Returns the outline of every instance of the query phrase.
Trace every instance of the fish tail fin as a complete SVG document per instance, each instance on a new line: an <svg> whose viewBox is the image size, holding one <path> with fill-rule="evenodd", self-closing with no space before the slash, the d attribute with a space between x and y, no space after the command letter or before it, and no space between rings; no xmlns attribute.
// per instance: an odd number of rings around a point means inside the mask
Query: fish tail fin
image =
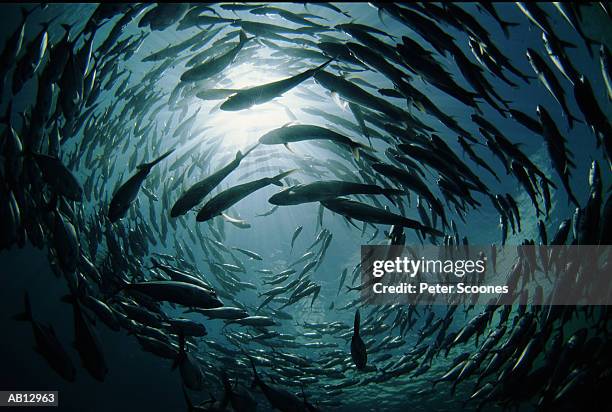
<svg viewBox="0 0 612 412"><path fill-rule="evenodd" d="M582 120L574 116L570 113L568 111L567 115L570 128L574 128L573 127L574 122L583 123L584 123Z"/></svg>
<svg viewBox="0 0 612 412"><path fill-rule="evenodd" d="M69 24L63 23L61 25L64 30L65 30L67 34L69 34L73 26Z"/></svg>
<svg viewBox="0 0 612 412"><path fill-rule="evenodd" d="M14 315L13 318L14 319L18 321L32 321L33 319L30 301L28 292L24 292L24 312Z"/></svg>
<svg viewBox="0 0 612 412"><path fill-rule="evenodd" d="M245 157L258 147L261 143L259 142L257 142L254 146L245 151L245 153L240 157L243 158Z"/></svg>
<svg viewBox="0 0 612 412"><path fill-rule="evenodd" d="M593 57L593 53L592 48L594 45L600 44L599 42L593 39L586 36L582 36L583 41L586 47L588 53L591 58Z"/></svg>
<svg viewBox="0 0 612 412"><path fill-rule="evenodd" d="M506 38L510 37L509 36L509 31L507 30L511 27L516 27L520 25L519 23L516 23L504 21L500 21L500 24Z"/></svg>
<svg viewBox="0 0 612 412"><path fill-rule="evenodd" d="M335 56L333 57L332 57L322 64L314 69L313 68L313 73L316 73L322 70L326 67L336 59L336 56Z"/></svg>
<svg viewBox="0 0 612 412"><path fill-rule="evenodd" d="M160 162L171 154L176 149L171 149L157 158L151 162L147 163L143 163L136 168L140 170L143 169L150 169L158 163Z"/></svg>
<svg viewBox="0 0 612 412"><path fill-rule="evenodd" d="M270 183L273 184L277 186L283 186L281 180L286 177L298 170L299 169L293 169L279 174L273 177L269 178Z"/></svg>
<svg viewBox="0 0 612 412"><path fill-rule="evenodd" d="M225 370L222 370L221 373L221 377L226 395L228 395L232 393L232 390L230 382L226 373Z"/></svg>
<svg viewBox="0 0 612 412"><path fill-rule="evenodd" d="M259 383L260 381L259 375L258 374L256 370L254 362L251 356L245 353L245 357L246 355L248 358L253 371L254 376L253 383L255 385Z"/></svg>
<svg viewBox="0 0 612 412"><path fill-rule="evenodd" d="M151 265L150 269L156 268L158 268L160 267L160 263L156 258L152 257L151 258L152 267Z"/></svg>
<svg viewBox="0 0 612 412"><path fill-rule="evenodd" d="M257 37L255 36L251 37L247 37L247 35L245 31L244 30L240 30L239 36L239 40L240 44L244 44L249 41L255 38Z"/></svg>
<svg viewBox="0 0 612 412"><path fill-rule="evenodd" d="M389 200L394 206L398 206L397 205L395 201L392 197L390 193L385 192L385 193L382 194ZM365 224L364 226L364 232L365 230Z"/></svg>
<svg viewBox="0 0 612 412"><path fill-rule="evenodd" d="M360 323L360 314L359 310L356 310L355 316L354 319L354 334L357 336L359 336Z"/></svg>
<svg viewBox="0 0 612 412"><path fill-rule="evenodd" d="M173 361L171 368L171 370L175 370L178 365L179 365L180 359L184 356L185 352L185 346L186 342L184 334L181 331L178 336L179 340L179 350L177 355Z"/></svg>
<svg viewBox="0 0 612 412"><path fill-rule="evenodd" d="M75 304L76 302L76 297L72 294L67 294L61 297L63 298L59 299L64 303L71 304Z"/></svg>
<svg viewBox="0 0 612 412"><path fill-rule="evenodd" d="M239 35L239 42L241 43L245 43L247 40L248 39L245 31L244 30L240 30Z"/></svg>
<svg viewBox="0 0 612 412"><path fill-rule="evenodd" d="M559 42L562 47L567 48L577 48L577 46L575 44L568 41L559 39Z"/></svg>
<svg viewBox="0 0 612 412"><path fill-rule="evenodd" d="M376 150L368 145L357 142L352 142L351 144L350 142L351 151L355 159L358 160L360 159L359 149L369 152L376 152Z"/></svg>
<svg viewBox="0 0 612 412"><path fill-rule="evenodd" d="M22 6L20 9L20 10L22 17L22 22L23 20L24 24L27 19L33 12L37 10L37 7L33 7L30 9L29 10Z"/></svg>
<svg viewBox="0 0 612 412"><path fill-rule="evenodd" d="M392 196L399 196L404 194L406 193L402 190L398 189L386 189L383 191L383 195L394 205L396 205L396 203Z"/></svg>

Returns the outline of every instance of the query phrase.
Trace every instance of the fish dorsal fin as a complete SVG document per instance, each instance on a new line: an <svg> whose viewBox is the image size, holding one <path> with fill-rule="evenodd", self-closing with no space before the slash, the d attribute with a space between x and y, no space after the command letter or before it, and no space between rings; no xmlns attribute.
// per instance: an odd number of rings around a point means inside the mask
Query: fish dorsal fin
<svg viewBox="0 0 612 412"><path fill-rule="evenodd" d="M294 124L297 124L297 121L292 120L286 123L282 126L281 127L281 128L285 128L290 126Z"/></svg>

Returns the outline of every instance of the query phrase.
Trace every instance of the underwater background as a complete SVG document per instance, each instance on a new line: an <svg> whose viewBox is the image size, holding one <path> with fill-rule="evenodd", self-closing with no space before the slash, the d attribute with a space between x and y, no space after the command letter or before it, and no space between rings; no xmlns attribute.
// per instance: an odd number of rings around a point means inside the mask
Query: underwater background
<svg viewBox="0 0 612 412"><path fill-rule="evenodd" d="M264 276L280 273L306 253L324 227L329 244L308 281L321 287L318 292L284 308L287 317L275 312L283 303L274 301L257 314L272 317L278 324L267 329L236 325L185 311L181 305L159 304L168 318L183 317L205 324L207 336L190 338L190 352L204 372L205 387L188 395L196 403L222 394L221 370L256 398L259 410L273 410L259 388L251 386L253 375L244 351L253 354L262 379L306 398L321 410L354 411L448 410L478 408L478 402L463 403L474 391L475 375L460 383L452 396L450 382L430 383L446 373L457 355L479 348L473 340L434 356L430 367L416 377L413 371L376 382L388 360L376 361L383 353L395 362L415 348L429 311L443 319L449 308L417 306L416 322L401 338L401 343L369 354L368 361L376 370L357 371L351 362L352 323L361 293L338 287L342 271L347 268L346 286L357 286L362 280L353 270L359 262L361 244L386 244L390 225L351 226L341 215L324 208L317 202L274 208L267 200L282 188L270 184L227 209L226 214L251 226L243 229L219 216L205 222L196 222L196 208L179 219L169 217L169 208L186 189L251 148L268 131L291 124L311 124L335 130L367 146L369 141L345 98L309 78L269 102L239 111L224 111L218 107L226 98L198 98L197 91L248 88L295 75L337 57L325 70L349 80L411 114L433 130L416 132L395 119L376 120L377 111L362 106L374 151L363 151L360 160L343 146L314 141L258 146L212 191L212 195L242 183L296 169L285 182L285 186L322 180L368 181L399 188L376 178L367 154L389 163L384 151L402 141L390 136L402 129L408 138L437 133L493 194L511 194L520 209L521 231L509 232L505 244L520 244L527 239L539 239L538 220L543 219L550 240L563 221L576 212L550 160L544 138L483 102L479 113L523 152L534 165L556 184L548 216L537 216L528 193L483 142L472 147L499 176L499 181L465 156L454 131L403 98L384 96L378 90L398 86L366 62L362 67L315 47L322 41L344 43L357 40L335 25L356 23L380 30L393 37L375 34L379 41L395 46L406 35L431 53L461 86L472 91L452 57L438 53L428 41L384 11L364 2L336 4L345 14L320 5L283 3L268 5L297 14L304 13L328 31L293 31L302 26L273 13L250 13L257 5L224 8L222 2L204 6L199 14L212 18L179 30L187 10L161 31L137 23L158 5L124 5L139 10L103 54L99 48L128 9L122 9L90 26L97 4L1 5L3 23L0 44L5 44L21 23L21 9L31 10L24 27L23 48L35 41L48 21L48 49L64 38L66 23L74 43L71 59L90 43L92 56L85 77L96 71L93 85L101 89L90 105L80 101L71 125L60 103L61 86L53 89L54 103L47 122L39 129L42 144L30 150L49 153L55 133L61 141L57 155L84 189L82 201L54 200L74 227L82 250L107 281L95 282L82 274L76 276L111 306L117 304L115 276L130 282L152 280L151 258L200 276L217 290L226 306L240 306L253 315L264 299L259 294L275 286L264 285ZM99 340L108 371L101 382L81 367L74 341L74 304L62 302L73 281L62 267L52 270L49 263L63 252L36 191L43 187L43 199L53 204L55 190L47 185L33 185L19 202L23 221L39 214L45 237L44 247L14 243L0 254L2 337L0 341L0 390L58 390L60 410L186 410L182 376L171 360L144 351L136 337L138 329L114 331L88 314ZM485 70L484 76L508 105L537 119L536 105L545 106L564 138L575 165L568 183L583 209L590 197L589 171L594 160L599 165L605 201L610 183L610 164L575 99L571 84L549 60L545 60L562 85L570 113L580 120L570 129L560 106L536 77L525 54L530 47L546 58L541 31L512 2L493 5L502 20L515 23L506 37L497 22L474 3L455 4L477 20L492 41L519 71L531 77L526 82L506 71L515 88ZM579 35L550 2L542 5L555 36L576 46L564 49L574 68L588 80L605 118L610 119L609 90L602 73L598 44L611 45L610 18L598 3L580 8L583 34L597 43L590 56ZM586 381L599 396L610 378L610 347L607 329L593 326L600 319L607 326L610 311L606 307L578 310L554 326L567 339L582 327L601 340L596 352L600 362ZM34 349L32 328L11 318L22 310L26 290L37 322L50 323L76 366L76 382L65 382ZM0 113L10 109L4 128L11 124L26 145L37 137L30 129L35 117L38 85L51 52L47 50L35 74L14 94L10 75L5 80ZM446 202L447 218L455 223L457 232L475 245L501 244L500 212L484 194L475 193L479 205L460 214ZM208 50L207 59L226 52L235 43L243 21L280 25L288 31L277 35L242 27L251 39L223 71L211 78L186 85L180 80L189 58ZM475 139L484 141L472 116L476 111L429 83L426 75L410 74L410 83ZM172 149L176 150L152 169L136 199L124 217L113 224L105 217L116 189L137 171L136 167ZM369 348L402 333L391 327L398 309L361 305L361 319L371 326ZM203 46L185 49L151 63L142 59L203 32L215 35ZM414 192L402 211L386 198L359 197L363 201L420 221ZM457 46L477 66L465 33L429 14L427 18L453 37ZM458 307L447 330L458 331L485 307ZM425 171L422 178L438 197L437 172L415 159ZM276 351L299 355L309 366L279 360ZM517 404L520 410L535 410L541 393ZM341 359L333 376L320 371L332 359ZM266 330L282 334L280 340L252 338ZM422 243L414 230L406 229L406 245ZM263 260L252 259L231 247L255 251ZM320 52L317 59L298 54L297 49ZM18 59L0 62L12 74ZM3 173L3 194L11 187L9 173ZM222 263L245 268L244 273L218 267ZM482 404L483 410L501 409L494 401ZM9 158L4 136L3 162L7 171ZM497 313L480 341L497 325ZM374 320L386 309L390 312L378 325ZM278 35L306 41L287 43ZM324 332L335 321L339 332ZM547 344L535 365L544 363ZM320 254L324 241L309 249ZM214 43L230 32L230 42ZM603 217L599 230L610 231ZM244 286L218 278L246 281ZM295 229L304 227L291 246ZM164 332L175 345L177 336ZM29 185L27 177L14 185ZM307 261L293 267L299 272ZM580 388L575 399L585 398ZM508 328L519 308L515 306Z"/></svg>

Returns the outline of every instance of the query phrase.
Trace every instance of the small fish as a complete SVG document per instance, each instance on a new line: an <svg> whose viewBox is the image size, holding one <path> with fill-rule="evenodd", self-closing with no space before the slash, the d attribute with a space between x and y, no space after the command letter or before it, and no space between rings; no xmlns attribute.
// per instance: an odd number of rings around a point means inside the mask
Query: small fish
<svg viewBox="0 0 612 412"><path fill-rule="evenodd" d="M231 248L233 249L240 252L244 254L252 259L259 260L263 260L263 258L258 254L252 251L236 247Z"/></svg>
<svg viewBox="0 0 612 412"><path fill-rule="evenodd" d="M367 362L367 350L365 345L360 335L360 315L359 310L357 310L354 317L353 334L351 340L351 355L353 362L358 370L362 370L365 369Z"/></svg>
<svg viewBox="0 0 612 412"><path fill-rule="evenodd" d="M294 244L296 240L302 231L303 230L303 226L298 226L295 230L292 236L291 243L291 251L293 250Z"/></svg>

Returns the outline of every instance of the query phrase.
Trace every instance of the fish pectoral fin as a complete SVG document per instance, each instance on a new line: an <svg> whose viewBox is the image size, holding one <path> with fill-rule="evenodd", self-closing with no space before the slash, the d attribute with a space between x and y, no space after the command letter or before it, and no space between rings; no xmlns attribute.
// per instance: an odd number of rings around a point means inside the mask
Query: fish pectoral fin
<svg viewBox="0 0 612 412"><path fill-rule="evenodd" d="M283 145L284 145L286 149L290 151L290 152L295 154L295 152L289 147L288 143L284 143Z"/></svg>
<svg viewBox="0 0 612 412"><path fill-rule="evenodd" d="M221 213L221 215L223 218L225 220L229 222L234 222L239 220L240 219L233 218L225 213Z"/></svg>

